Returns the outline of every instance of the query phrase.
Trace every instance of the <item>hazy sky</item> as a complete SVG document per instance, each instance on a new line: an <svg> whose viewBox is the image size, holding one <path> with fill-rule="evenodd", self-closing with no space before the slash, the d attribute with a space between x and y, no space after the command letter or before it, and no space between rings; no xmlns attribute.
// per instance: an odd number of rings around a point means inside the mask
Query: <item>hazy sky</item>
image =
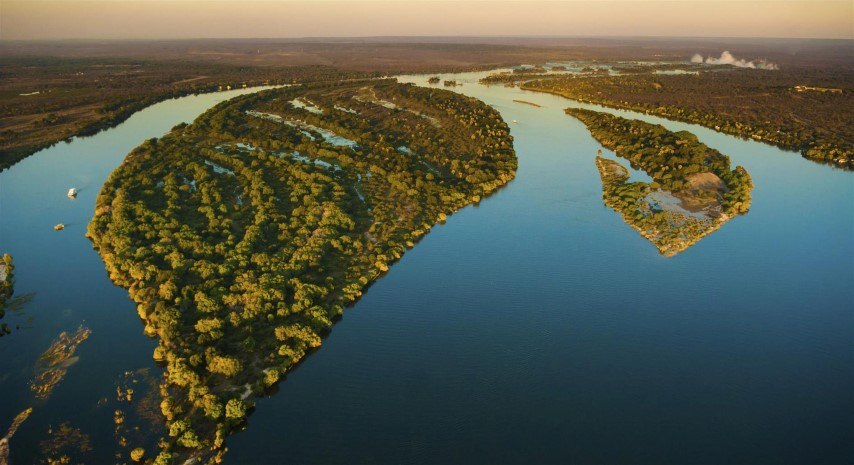
<svg viewBox="0 0 854 465"><path fill-rule="evenodd" d="M259 1L159 0L0 0L0 39L113 38L250 38L431 35L465 35L656 36L854 38L854 1L719 1L697 0L665 1L656 0L509 1L328 1L324 0L306 1L274 0Z"/></svg>

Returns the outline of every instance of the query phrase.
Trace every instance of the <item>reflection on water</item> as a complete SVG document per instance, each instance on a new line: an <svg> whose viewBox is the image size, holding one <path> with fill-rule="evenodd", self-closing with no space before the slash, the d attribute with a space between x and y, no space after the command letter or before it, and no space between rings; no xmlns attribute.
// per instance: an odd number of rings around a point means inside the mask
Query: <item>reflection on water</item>
<svg viewBox="0 0 854 465"><path fill-rule="evenodd" d="M4 321L0 322L0 337L11 334L14 331L31 329L35 320L34 316L30 315L26 312L26 306L32 301L35 296L35 292L28 293L14 296L6 302L5 310Z"/></svg>

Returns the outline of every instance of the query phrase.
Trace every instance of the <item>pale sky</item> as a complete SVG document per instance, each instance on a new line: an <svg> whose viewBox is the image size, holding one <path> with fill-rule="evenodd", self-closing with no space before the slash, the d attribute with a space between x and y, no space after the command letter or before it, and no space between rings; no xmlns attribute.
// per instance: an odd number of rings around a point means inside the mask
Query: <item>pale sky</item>
<svg viewBox="0 0 854 465"><path fill-rule="evenodd" d="M211 0L0 0L0 40L37 39L120 39L349 37L384 36L645 36L835 38L854 39L854 1L802 1L614 0L539 1L371 1Z"/></svg>

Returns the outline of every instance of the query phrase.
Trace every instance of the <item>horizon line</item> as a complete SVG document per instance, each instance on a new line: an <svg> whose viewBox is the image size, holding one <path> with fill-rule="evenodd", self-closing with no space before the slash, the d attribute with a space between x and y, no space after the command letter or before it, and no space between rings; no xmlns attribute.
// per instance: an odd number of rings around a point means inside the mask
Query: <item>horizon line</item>
<svg viewBox="0 0 854 465"><path fill-rule="evenodd" d="M109 37L86 37L9 39L0 37L0 42L61 42L65 41L74 42L159 42L166 41L183 42L213 40L228 41L243 41L260 40L283 41L319 40L376 39L502 39L611 39L646 39L660 39L669 40L684 39L707 40L804 40L854 42L854 38L803 36L730 36L636 35L515 35L499 34L495 35L481 34L474 35L372 35L324 36L304 36L282 37L267 36L247 37L163 37L159 38Z"/></svg>

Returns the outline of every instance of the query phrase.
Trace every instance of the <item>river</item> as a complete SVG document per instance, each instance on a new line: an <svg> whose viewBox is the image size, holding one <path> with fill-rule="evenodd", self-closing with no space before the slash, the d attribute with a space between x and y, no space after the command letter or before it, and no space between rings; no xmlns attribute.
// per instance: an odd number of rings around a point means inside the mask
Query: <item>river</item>
<svg viewBox="0 0 854 465"><path fill-rule="evenodd" d="M580 122L562 113L567 106L593 107L550 95L476 83L483 72L441 76L464 83L455 90L493 105L510 124L519 161L516 180L479 204L465 208L438 226L349 309L320 349L288 376L275 395L260 400L246 430L229 438L228 464L673 463L842 463L854 456L854 282L854 174L811 162L793 153L686 124L629 112L607 111L665 125L672 130L686 129L748 169L755 184L751 209L676 257L666 258L603 203L594 157L600 147ZM101 260L83 235L101 182L131 148L233 94L220 93L168 101L148 108L112 130L46 149L0 174L0 248L16 257L17 294L36 293L24 310L30 326L0 340L4 369L0 377L0 420L7 421L30 403L27 385L36 358L62 330L72 330L84 321L94 332L75 354L81 357L47 402L40 404L12 441L12 463L33 463L46 428L68 420L92 436L91 463L103 463L112 457L112 409L97 406L98 399L115 396L115 383L124 371L150 367L153 341L145 337L127 292L110 284ZM426 76L404 76L400 80L426 86ZM64 197L71 186L82 188L76 201ZM58 233L51 226L62 221L68 228Z"/></svg>

